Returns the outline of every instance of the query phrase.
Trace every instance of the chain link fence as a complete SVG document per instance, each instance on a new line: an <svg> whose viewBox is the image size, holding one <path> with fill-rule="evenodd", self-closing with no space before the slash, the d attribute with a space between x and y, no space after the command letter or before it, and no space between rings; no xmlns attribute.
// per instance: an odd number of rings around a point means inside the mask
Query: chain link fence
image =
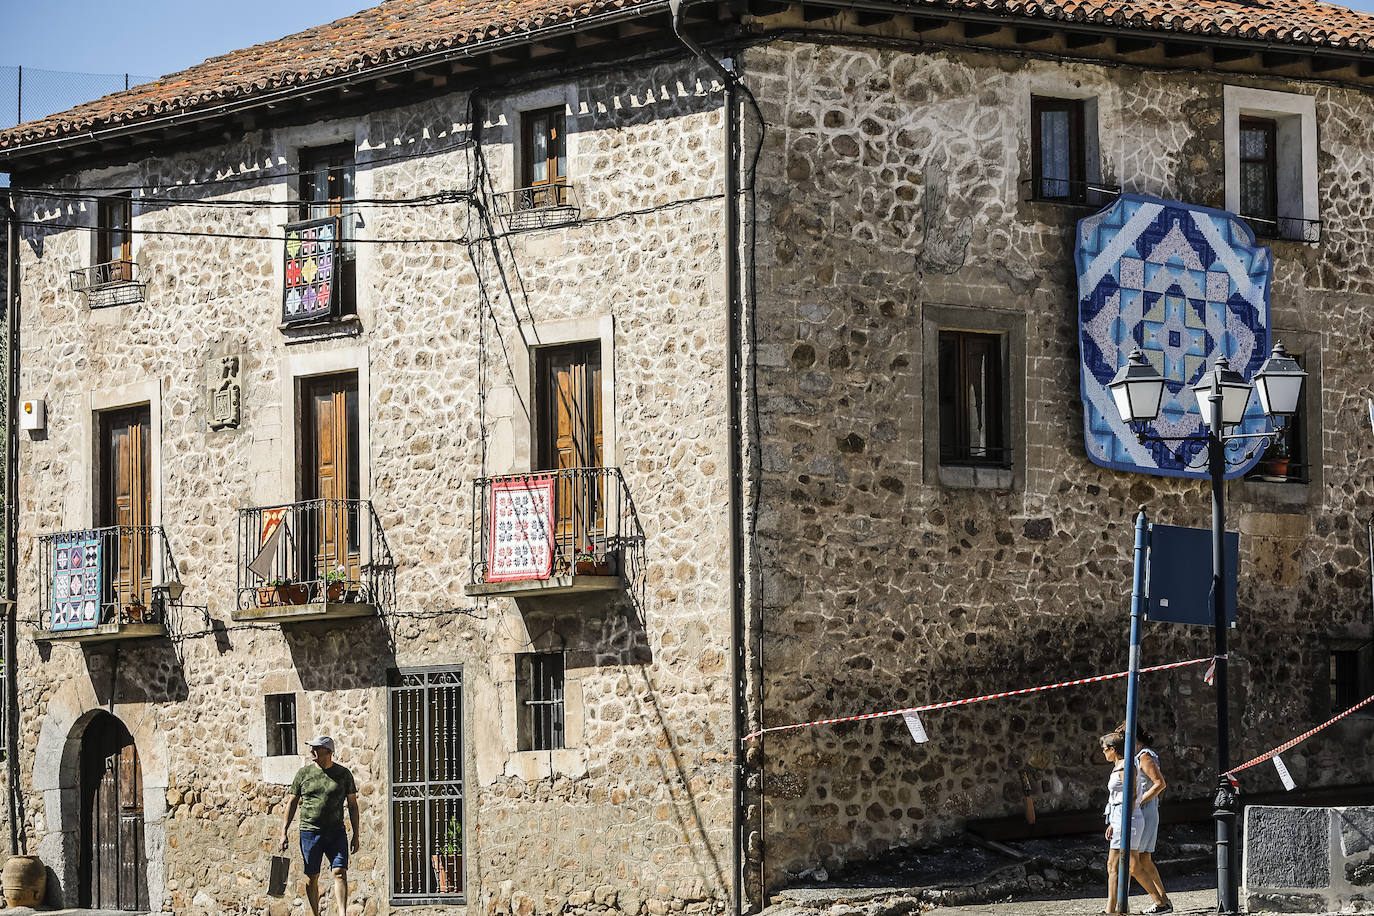
<svg viewBox="0 0 1374 916"><path fill-rule="evenodd" d="M149 81L154 77L134 74L102 74L52 70L17 66L0 66L0 130L66 110L87 101ZM8 184L7 176L0 171L0 187Z"/></svg>

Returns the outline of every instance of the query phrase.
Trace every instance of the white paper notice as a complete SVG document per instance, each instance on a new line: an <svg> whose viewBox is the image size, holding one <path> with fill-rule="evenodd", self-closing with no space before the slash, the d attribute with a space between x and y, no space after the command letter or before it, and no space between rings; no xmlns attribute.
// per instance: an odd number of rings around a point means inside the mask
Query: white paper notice
<svg viewBox="0 0 1374 916"><path fill-rule="evenodd" d="M1279 756L1275 755L1272 759L1280 779L1286 790L1291 791L1295 789L1296 785L1286 766Z"/></svg>
<svg viewBox="0 0 1374 916"><path fill-rule="evenodd" d="M919 744L928 742L928 737L919 716L914 712L902 713L905 722L915 742Z"/></svg>

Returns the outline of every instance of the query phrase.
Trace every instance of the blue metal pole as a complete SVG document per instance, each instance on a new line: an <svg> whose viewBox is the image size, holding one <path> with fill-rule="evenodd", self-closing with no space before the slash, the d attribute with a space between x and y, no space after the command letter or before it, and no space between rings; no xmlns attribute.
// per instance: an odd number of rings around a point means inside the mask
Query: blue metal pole
<svg viewBox="0 0 1374 916"><path fill-rule="evenodd" d="M1130 613L1131 617L1127 696L1123 783L1123 801L1121 821L1115 828L1121 839L1122 846L1117 879L1117 905L1120 912L1129 913L1131 825L1136 793L1135 736L1143 606L1146 599L1146 577L1149 528L1145 510L1142 505L1136 519L1136 533L1134 551L1134 571Z"/></svg>

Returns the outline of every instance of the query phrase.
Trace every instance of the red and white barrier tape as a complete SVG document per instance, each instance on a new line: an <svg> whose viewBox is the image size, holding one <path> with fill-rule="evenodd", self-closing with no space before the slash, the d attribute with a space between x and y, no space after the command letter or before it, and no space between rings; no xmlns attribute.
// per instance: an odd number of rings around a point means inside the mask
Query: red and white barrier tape
<svg viewBox="0 0 1374 916"><path fill-rule="evenodd" d="M1374 695L1358 703L1324 723L1315 727L1282 745L1228 771L1224 775L1230 776L1285 752L1310 737L1336 722L1368 704L1374 701Z"/></svg>
<svg viewBox="0 0 1374 916"><path fill-rule="evenodd" d="M963 699L932 704L845 717L824 719L801 723L768 727L749 734L742 740L747 741L767 733L824 725L867 720L943 709L1055 689L1082 685L1127 677L1130 671L1109 674ZM1199 658L1190 660L1138 669L1141 674L1173 669L1210 662L1212 658Z"/></svg>

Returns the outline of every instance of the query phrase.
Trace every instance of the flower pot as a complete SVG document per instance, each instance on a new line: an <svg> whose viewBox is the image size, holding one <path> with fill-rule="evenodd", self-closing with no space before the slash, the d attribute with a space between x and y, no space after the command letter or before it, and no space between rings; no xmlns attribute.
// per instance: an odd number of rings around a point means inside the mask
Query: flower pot
<svg viewBox="0 0 1374 916"><path fill-rule="evenodd" d="M131 604L126 607L126 617L130 623L142 623L147 621L148 617L148 611L146 605L140 603L136 604Z"/></svg>
<svg viewBox="0 0 1374 916"><path fill-rule="evenodd" d="M461 892L463 887L462 854L435 854L431 857L432 865L436 879L436 892L442 894L451 894Z"/></svg>
<svg viewBox="0 0 1374 916"><path fill-rule="evenodd" d="M578 560L575 565L574 570L574 575L603 576L611 575L611 565L609 560Z"/></svg>
<svg viewBox="0 0 1374 916"><path fill-rule="evenodd" d="M1288 458L1268 458L1260 461L1256 467L1259 474L1266 476L1283 477L1287 477L1289 473L1289 466L1290 462Z"/></svg>
<svg viewBox="0 0 1374 916"><path fill-rule="evenodd" d="M278 587L277 591L281 599L280 603L292 605L307 604L310 599L310 588L308 584L296 583L290 583Z"/></svg>
<svg viewBox="0 0 1374 916"><path fill-rule="evenodd" d="M344 581L326 583L326 600L330 602L339 602L344 596L346 585Z"/></svg>
<svg viewBox="0 0 1374 916"><path fill-rule="evenodd" d="M13 855L7 859L0 874L0 884L3 888L4 897L9 907L25 906L32 907L39 905L45 896L46 886L46 869L39 856Z"/></svg>

